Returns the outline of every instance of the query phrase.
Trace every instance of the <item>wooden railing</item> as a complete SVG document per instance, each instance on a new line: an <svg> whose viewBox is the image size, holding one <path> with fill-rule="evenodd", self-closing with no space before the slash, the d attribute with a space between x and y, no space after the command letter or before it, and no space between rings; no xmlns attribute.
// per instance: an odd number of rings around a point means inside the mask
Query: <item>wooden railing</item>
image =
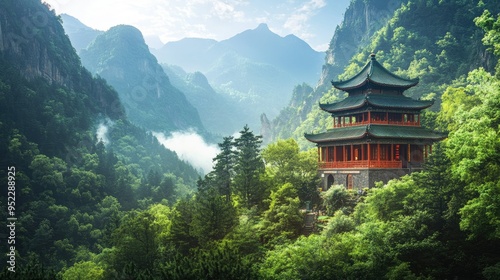
<svg viewBox="0 0 500 280"><path fill-rule="evenodd" d="M390 121L382 120L384 121L378 120L373 120L371 121L365 121L352 123L346 124L341 125L341 124L334 125L334 128L348 127L364 125L371 124L381 124L390 125L409 126L420 126L420 123L416 122L412 122L394 121Z"/></svg>
<svg viewBox="0 0 500 280"><path fill-rule="evenodd" d="M348 168L402 168L402 161L383 161L371 160L369 163L368 160L357 160L359 161L329 162L319 162L319 168L322 169Z"/></svg>

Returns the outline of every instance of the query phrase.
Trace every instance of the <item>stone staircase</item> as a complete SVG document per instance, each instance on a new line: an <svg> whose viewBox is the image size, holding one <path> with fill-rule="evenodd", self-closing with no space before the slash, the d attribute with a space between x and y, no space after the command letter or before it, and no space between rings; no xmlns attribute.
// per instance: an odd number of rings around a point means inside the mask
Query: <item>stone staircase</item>
<svg viewBox="0 0 500 280"><path fill-rule="evenodd" d="M306 236L310 235L314 230L315 221L316 217L316 214L312 212L308 212L310 213L306 213L304 217L304 225L302 230L302 234Z"/></svg>

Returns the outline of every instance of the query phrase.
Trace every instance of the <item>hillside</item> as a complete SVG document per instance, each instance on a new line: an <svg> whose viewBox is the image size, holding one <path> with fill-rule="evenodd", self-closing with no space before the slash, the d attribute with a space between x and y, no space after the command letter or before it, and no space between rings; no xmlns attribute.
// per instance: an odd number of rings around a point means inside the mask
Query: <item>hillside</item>
<svg viewBox="0 0 500 280"><path fill-rule="evenodd" d="M59 270L75 261L79 248L90 254L99 250L90 244L110 244L110 235L120 218L120 211L141 207L163 200L173 202L176 195L182 196L192 191L199 174L194 168L179 159L175 153L166 149L157 142L155 137L130 123L117 93L101 78L93 78L90 72L83 67L61 25L60 21L48 7L36 0L18 1L2 1L0 3L0 140L0 180L4 182L11 181L10 190L17 199L9 204L17 220L15 245L18 279L57 279L50 271L40 271L38 264ZM7 207L7 192L1 192L2 205ZM2 218L6 220L8 211L2 211ZM3 254L2 260L5 264L8 258ZM0 233L7 237L5 227Z"/></svg>
<svg viewBox="0 0 500 280"><path fill-rule="evenodd" d="M481 42L482 31L474 25L473 19L481 14L486 7L497 13L499 8L494 1L478 1L469 2L457 1L440 1L436 3L423 1L404 1L402 6L396 5L393 1L385 6L378 2L353 1L347 11L342 25L337 29L327 52L327 62L323 68L323 73L316 88L307 92L297 90L287 108L283 109L280 115L272 121L273 139L293 137L304 145L309 145L302 137L303 133L329 128L328 114L321 113L317 103L321 98L323 103L342 99L344 94L333 90L330 84L330 80L345 79L355 74L368 60L368 54L375 52L379 61L390 70L402 76L411 78L420 77L420 84L406 93L415 98L435 98L437 102L431 109L436 110L440 107L441 92L454 80L465 75L472 69L482 66L489 70L493 69L495 62ZM432 114L428 114L426 124L432 124ZM347 47L357 41L361 42L352 48ZM373 18L379 19L373 23ZM377 26L378 28L365 28Z"/></svg>
<svg viewBox="0 0 500 280"><path fill-rule="evenodd" d="M85 49L80 52L82 64L93 73L103 78L116 89L125 107L127 115L132 122L148 130L166 132L178 130L186 130L191 128L205 133L204 129L197 111L187 100L184 94L172 85L156 59L150 52L140 31L132 26L121 25L112 28L100 35Z"/></svg>

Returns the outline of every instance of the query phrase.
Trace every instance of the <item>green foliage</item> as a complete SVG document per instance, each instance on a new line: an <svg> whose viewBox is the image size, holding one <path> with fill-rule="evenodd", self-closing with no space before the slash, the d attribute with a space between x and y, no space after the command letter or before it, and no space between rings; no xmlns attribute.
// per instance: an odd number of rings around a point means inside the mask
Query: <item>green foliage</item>
<svg viewBox="0 0 500 280"><path fill-rule="evenodd" d="M249 208L256 206L262 207L262 202L268 193L265 184L261 181L261 177L264 173L265 169L260 153L261 136L255 135L250 130L248 126L245 126L241 132L240 130L240 136L235 139L235 146L238 151L236 155L234 170L236 174L234 178L234 191L238 196L243 206Z"/></svg>
<svg viewBox="0 0 500 280"><path fill-rule="evenodd" d="M355 195L353 191L349 191L342 185L335 185L331 187L325 192L321 193L321 197L323 202L323 206L326 211L326 214L331 216L339 210L347 214L351 214L356 203L356 199Z"/></svg>
<svg viewBox="0 0 500 280"><path fill-rule="evenodd" d="M448 143L448 156L452 163L452 174L468 189L466 189L474 198L468 201L461 211L462 218L461 227L468 230L474 237L499 238L500 224L496 218L500 213L495 205L499 205L500 201L498 176L496 176L500 170L500 165L497 160L500 149L499 135L500 113L500 93L498 89L500 85L499 81L483 70L475 70L470 73L468 77L469 84L463 90L467 90L473 94L477 105L471 107L459 106L454 114L453 123L461 124L456 129L450 132Z"/></svg>
<svg viewBox="0 0 500 280"><path fill-rule="evenodd" d="M176 203L172 211L171 223L171 227L168 242L173 245L173 246L179 254L186 255L190 252L188 251L198 246L198 239L194 236L192 220L193 220L194 207L195 203L194 199L191 200L187 198L180 198Z"/></svg>
<svg viewBox="0 0 500 280"><path fill-rule="evenodd" d="M224 137L222 143L219 143L220 152L213 160L215 163L213 170L209 176L209 177L213 177L214 183L217 187L220 194L225 195L228 201L231 197L232 190L231 185L232 179L234 175L234 169L236 152L234 148L235 143L233 141L233 136Z"/></svg>
<svg viewBox="0 0 500 280"><path fill-rule="evenodd" d="M302 214L300 212L299 205L300 205L296 190L290 183L286 183L279 188L276 192L271 192L271 202L268 210L264 211L262 221L260 226L264 242L274 244L281 242L298 237L304 219Z"/></svg>
<svg viewBox="0 0 500 280"><path fill-rule="evenodd" d="M162 268L162 279L247 279L257 279L250 264L245 263L239 251L232 244L225 242L213 243L210 248L204 249L198 249L194 251L191 257L178 257L166 263Z"/></svg>
<svg viewBox="0 0 500 280"><path fill-rule="evenodd" d="M335 212L333 217L329 220L327 225L324 231L324 234L328 237L345 232L349 232L353 230L355 226L353 219L347 215L342 211L338 211L336 212Z"/></svg>
<svg viewBox="0 0 500 280"><path fill-rule="evenodd" d="M80 262L76 263L71 267L64 272L61 279L68 280L76 280L93 279L97 280L104 279L104 269L92 262L89 261L85 262Z"/></svg>
<svg viewBox="0 0 500 280"><path fill-rule="evenodd" d="M199 191L197 196L196 196L192 218L190 233L192 236L196 237L200 245L204 246L208 243L215 240L220 240L226 236L233 228L237 221L236 210L231 201L226 199L226 197L219 193L217 189L213 188L209 188L204 190Z"/></svg>
<svg viewBox="0 0 500 280"><path fill-rule="evenodd" d="M168 217L170 213L170 209L166 206L158 204L151 206L147 211L131 211L127 213L120 225L113 233L113 243L116 249L112 262L114 271L122 271L127 265L131 263L141 271L152 271L155 263L161 254L166 238L165 234L168 232L171 223Z"/></svg>
<svg viewBox="0 0 500 280"><path fill-rule="evenodd" d="M304 152L301 152L296 141L292 139L286 140L279 140L275 143L269 144L262 152L262 157L266 163L266 173L272 180L275 188L284 183L291 183L296 190L302 205L307 201L317 204L318 200L317 186L319 185L319 179L317 176L317 152L315 148Z"/></svg>
<svg viewBox="0 0 500 280"><path fill-rule="evenodd" d="M485 31L485 35L482 39L483 44L490 47L489 50L493 52L495 55L500 56L500 16L497 15L496 21L494 17L489 10L485 10L481 16L474 19L474 22ZM500 63L497 63L497 69L496 67L497 77L500 75Z"/></svg>

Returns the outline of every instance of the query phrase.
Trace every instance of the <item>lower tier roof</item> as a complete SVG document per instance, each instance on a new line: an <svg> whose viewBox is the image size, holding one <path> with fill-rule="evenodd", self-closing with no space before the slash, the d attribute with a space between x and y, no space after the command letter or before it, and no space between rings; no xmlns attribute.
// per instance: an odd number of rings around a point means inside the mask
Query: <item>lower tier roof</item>
<svg viewBox="0 0 500 280"><path fill-rule="evenodd" d="M351 95L339 102L328 104L319 104L320 108L325 111L332 113L360 108L366 105L382 108L395 108L417 110L421 110L430 107L435 102L432 100L415 100L409 97L403 95L375 94L358 94L356 95Z"/></svg>
<svg viewBox="0 0 500 280"><path fill-rule="evenodd" d="M315 143L336 142L343 142L347 140L352 140L365 138L368 139L375 139L379 138L399 140L413 140L418 139L425 140L438 141L446 138L446 135L438 133L423 127L386 125L379 125L370 124L366 125L355 126L331 129L325 132L317 134L304 134L305 138L310 141Z"/></svg>

